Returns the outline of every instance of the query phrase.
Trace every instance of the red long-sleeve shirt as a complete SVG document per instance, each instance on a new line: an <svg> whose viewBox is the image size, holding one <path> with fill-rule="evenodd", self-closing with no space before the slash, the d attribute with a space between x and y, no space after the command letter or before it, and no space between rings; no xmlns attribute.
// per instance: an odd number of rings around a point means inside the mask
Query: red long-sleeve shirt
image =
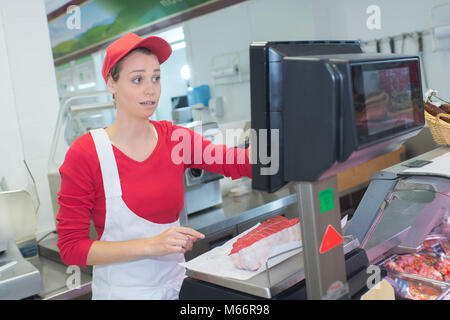
<svg viewBox="0 0 450 320"><path fill-rule="evenodd" d="M192 130L177 126L167 121L151 121L157 131L158 137L157 145L152 153L146 160L139 162L130 158L113 145L113 151L117 164L122 190L122 197L127 206L137 215L155 223L170 223L177 220L184 204L184 189L183 176L186 168L198 168L236 179L246 176L251 178L251 166L245 149L228 148L224 145L215 145ZM58 194L59 211L57 217L58 246L62 260L68 265L86 266L87 255L94 240L89 238L89 225L92 218L99 240L103 232L105 220L105 195L100 165L94 142L91 135L87 133L76 140L69 149L59 170L61 177L61 188ZM204 158L198 156L200 147L203 155L211 155ZM191 150L184 148L190 144ZM176 152L172 155L173 147ZM212 159L219 160L212 163Z"/></svg>

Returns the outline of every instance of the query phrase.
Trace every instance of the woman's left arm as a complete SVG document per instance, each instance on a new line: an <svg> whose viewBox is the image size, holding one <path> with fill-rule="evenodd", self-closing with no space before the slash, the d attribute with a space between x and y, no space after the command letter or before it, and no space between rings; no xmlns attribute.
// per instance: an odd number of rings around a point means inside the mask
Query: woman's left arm
<svg viewBox="0 0 450 320"><path fill-rule="evenodd" d="M174 148L173 155L178 156L182 155L183 161L186 168L193 168L202 169L214 173L219 173L234 180L244 177L252 178L252 169L250 159L251 148L244 149L233 147L228 147L223 144L215 144L198 133L190 129L176 126L176 128L172 137L172 141L179 141Z"/></svg>

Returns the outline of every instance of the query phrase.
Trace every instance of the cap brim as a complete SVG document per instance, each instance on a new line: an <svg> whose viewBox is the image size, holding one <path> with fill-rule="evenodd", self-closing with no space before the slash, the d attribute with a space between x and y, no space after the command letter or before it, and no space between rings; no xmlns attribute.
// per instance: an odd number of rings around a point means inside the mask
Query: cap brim
<svg viewBox="0 0 450 320"><path fill-rule="evenodd" d="M144 47L152 51L158 58L159 63L161 64L167 60L170 56L172 52L172 49L170 44L165 40L159 37L154 36L150 36L137 43L130 51L138 47Z"/></svg>

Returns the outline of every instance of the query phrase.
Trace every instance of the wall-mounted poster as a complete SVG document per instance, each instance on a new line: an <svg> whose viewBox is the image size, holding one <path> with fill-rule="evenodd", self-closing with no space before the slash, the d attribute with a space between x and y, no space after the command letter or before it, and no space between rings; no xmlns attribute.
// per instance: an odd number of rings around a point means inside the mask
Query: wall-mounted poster
<svg viewBox="0 0 450 320"><path fill-rule="evenodd" d="M49 29L53 55L55 62L63 63L62 58L69 55L72 56L78 52L82 52L89 48L109 41L121 34L127 32L141 29L168 19L172 19L187 12L197 9L211 3L224 2L223 0L132 0L128 1L118 0L92 0L83 3L79 6L68 6L67 13L49 22Z"/></svg>

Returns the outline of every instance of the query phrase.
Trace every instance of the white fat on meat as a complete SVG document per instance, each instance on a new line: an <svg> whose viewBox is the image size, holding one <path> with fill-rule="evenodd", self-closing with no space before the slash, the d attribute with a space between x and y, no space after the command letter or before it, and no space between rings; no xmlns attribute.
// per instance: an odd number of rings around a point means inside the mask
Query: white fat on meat
<svg viewBox="0 0 450 320"><path fill-rule="evenodd" d="M266 261L270 254L273 247L294 241L300 241L301 239L300 226L299 223L265 237L249 246L244 248L237 252L229 255L235 267L241 269L254 271L259 269Z"/></svg>

